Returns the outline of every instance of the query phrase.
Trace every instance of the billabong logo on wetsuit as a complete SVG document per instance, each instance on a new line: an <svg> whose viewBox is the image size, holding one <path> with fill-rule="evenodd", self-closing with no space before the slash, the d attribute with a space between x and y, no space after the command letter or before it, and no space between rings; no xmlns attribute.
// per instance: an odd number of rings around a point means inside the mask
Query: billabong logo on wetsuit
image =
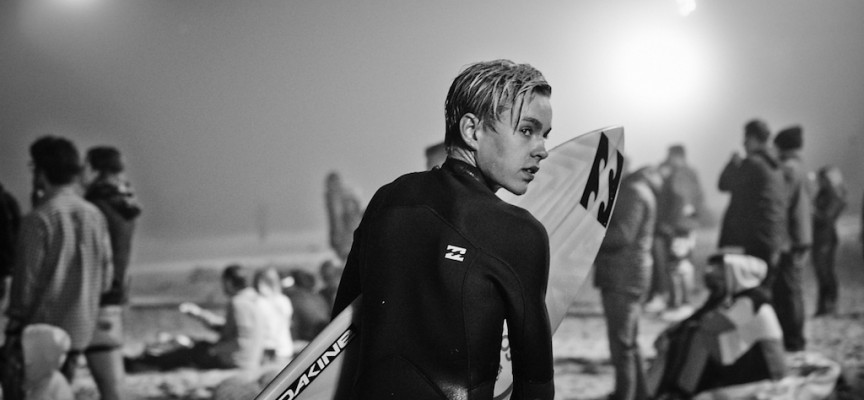
<svg viewBox="0 0 864 400"><path fill-rule="evenodd" d="M606 228L612 211L623 170L624 157L620 152L616 150L617 158L617 163L614 167L609 165L609 141L605 133L601 132L600 139L589 177L587 181L586 186L580 201L581 205L588 210L592 193L594 196L594 203L600 200L596 198L599 194L601 173L608 171L608 179L609 189L607 203L600 202L598 209L597 218L598 222Z"/></svg>
<svg viewBox="0 0 864 400"><path fill-rule="evenodd" d="M293 400L316 378L329 366L334 359L340 355L348 344L356 335L356 328L352 325L341 334L334 342L331 347L326 350L311 364L307 370L286 389L277 400Z"/></svg>
<svg viewBox="0 0 864 400"><path fill-rule="evenodd" d="M444 256L445 258L461 262L464 261L464 255L466 254L467 250L464 248L452 245L447 245L447 252Z"/></svg>

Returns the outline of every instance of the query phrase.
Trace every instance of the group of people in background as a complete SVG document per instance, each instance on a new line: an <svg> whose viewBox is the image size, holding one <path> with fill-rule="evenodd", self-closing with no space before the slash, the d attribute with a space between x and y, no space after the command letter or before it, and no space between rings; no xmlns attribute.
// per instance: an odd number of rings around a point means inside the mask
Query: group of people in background
<svg viewBox="0 0 864 400"><path fill-rule="evenodd" d="M255 269L232 264L224 268L221 277L221 285L228 300L224 313L216 313L189 302L180 304L179 310L202 323L208 329L218 334L217 340L213 341L183 334L169 337L147 346L141 354L124 359L125 369L130 372L162 371L185 367L204 369L238 369L255 372L264 365L285 365L295 354L295 341L311 341L329 322L332 300L342 268L334 260L325 260L318 271L324 280L323 286L318 289L316 275L302 269L294 269L282 275L273 265Z"/></svg>
<svg viewBox="0 0 864 400"><path fill-rule="evenodd" d="M837 313L838 284L833 265L838 242L837 220L847 204L842 172L829 164L810 174L801 159L803 132L798 125L782 130L773 137L764 121L752 120L744 126L744 157L734 154L719 176L718 188L731 196L720 227L718 251L708 259L703 274L708 299L697 309L693 303L695 269L692 257L698 231L709 217L697 171L688 164L684 145L672 145L662 164L639 168L623 178L607 233L596 260L594 283L600 289L615 377L614 399L687 396L716 387L762 379L780 379L786 374L785 355L805 350L802 272L812 262L818 286L817 316ZM283 276L273 267L258 268L250 280L243 266L230 265L223 270L222 283L228 302L223 316L187 302L180 309L220 334L215 342L189 338L174 341L170 347L154 346L135 358L123 358L122 308L129 302L129 265L135 226L142 210L126 177L122 154L115 147L99 146L89 149L83 162L74 143L62 137L48 136L37 139L30 148L33 183L30 212L24 214L15 198L0 186L0 298L8 298L1 380L5 399L40 398L72 399L70 385L83 355L103 399L119 399L124 372L181 367L254 369L269 362L285 363L295 354L295 341L311 341L329 322L342 270L338 262L326 260L319 271L324 286L319 289L315 274L297 268ZM346 257L351 244L350 235L363 213L360 203L341 186L339 175L329 174L326 198L331 221L332 243L339 256ZM658 357L647 372L636 342L642 312L656 312L674 324L657 339Z"/></svg>
<svg viewBox="0 0 864 400"><path fill-rule="evenodd" d="M164 369L185 365L207 368L255 368L269 362L286 362L295 354L294 340L309 341L328 324L342 268L337 261L325 261L320 269L324 284L320 290L314 273L298 269L282 277L274 267L260 268L250 280L246 268L232 264L224 269L221 282L228 301L224 313L212 313L191 303L181 304L181 310L220 334L215 342L191 339L175 341L175 346L154 346L136 358L123 358L123 309L129 303L130 279L128 272L135 228L142 209L126 176L124 160L119 150L108 145L89 148L83 160L74 143L64 137L44 136L29 146L32 177L31 210L25 214L15 197L0 186L0 295L7 318L0 367L3 399L72 399L71 385L84 357L103 400L122 399L123 379L127 370Z"/></svg>
<svg viewBox="0 0 864 400"><path fill-rule="evenodd" d="M833 262L838 243L837 221L845 206L846 193L841 170L828 164L811 175L802 162L803 132L799 125L780 130L773 138L767 124L757 118L744 125L744 157L735 153L720 175L718 188L731 196L721 223L717 252L710 257L703 272L708 298L697 310L693 305L694 279L693 253L696 233L708 218L698 174L687 162L683 145L672 145L662 164L639 168L622 179L613 215L595 263L594 283L600 290L616 384L610 399L685 398L703 390L766 379L780 380L787 372L785 357L805 350L802 274L807 264L812 262L819 289L816 316L829 315L837 312L838 286ZM658 357L646 372L636 340L641 312L657 313L672 324L657 340Z"/></svg>
<svg viewBox="0 0 864 400"><path fill-rule="evenodd" d="M103 399L119 399L122 374L122 307L128 301L129 283L127 272L133 235L141 209L125 176L122 156L115 147L100 146L89 149L83 162L74 143L62 137L46 136L38 139L30 147L30 164L32 175L31 211L22 217L16 201L7 194L3 194L3 263L0 267L5 285L10 287L0 376L5 399L38 398L72 399L71 386L79 359L83 355Z"/></svg>

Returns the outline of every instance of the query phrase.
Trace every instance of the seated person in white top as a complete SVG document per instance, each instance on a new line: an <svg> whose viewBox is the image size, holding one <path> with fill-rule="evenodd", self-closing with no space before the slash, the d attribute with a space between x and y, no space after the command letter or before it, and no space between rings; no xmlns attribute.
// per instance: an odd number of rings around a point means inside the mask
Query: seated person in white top
<svg viewBox="0 0 864 400"><path fill-rule="evenodd" d="M751 256L722 252L709 258L704 277L706 286L711 292L705 304L690 317L662 333L656 344L658 349L657 364L651 368L649 381L657 382L656 397L687 397L706 390L768 379L777 380L784 378L787 371L782 341L782 332L774 310L764 292L759 287L767 272L765 261Z"/></svg>

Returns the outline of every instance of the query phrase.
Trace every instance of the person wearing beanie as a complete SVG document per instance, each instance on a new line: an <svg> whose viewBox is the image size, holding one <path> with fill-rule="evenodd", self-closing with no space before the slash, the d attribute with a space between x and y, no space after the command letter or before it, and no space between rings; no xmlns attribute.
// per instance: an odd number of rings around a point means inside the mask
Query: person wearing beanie
<svg viewBox="0 0 864 400"><path fill-rule="evenodd" d="M747 123L744 128L744 149L747 156L742 158L736 151L721 173L718 184L719 190L730 194L729 204L723 217L719 239L719 247L741 247L746 254L757 257L765 261L769 267L769 279L778 261L786 233L786 191L781 163L770 151L768 141L771 135L766 122L756 119Z"/></svg>
<svg viewBox="0 0 864 400"><path fill-rule="evenodd" d="M804 335L804 326L805 316L802 286L802 273L808 259L812 240L812 229L811 196L808 183L807 172L799 155L803 144L802 130L800 126L793 126L782 130L775 136L774 143L781 162L786 188L786 206L787 228L778 267L772 281L773 303L783 328L786 351L795 352L804 350L806 342Z"/></svg>

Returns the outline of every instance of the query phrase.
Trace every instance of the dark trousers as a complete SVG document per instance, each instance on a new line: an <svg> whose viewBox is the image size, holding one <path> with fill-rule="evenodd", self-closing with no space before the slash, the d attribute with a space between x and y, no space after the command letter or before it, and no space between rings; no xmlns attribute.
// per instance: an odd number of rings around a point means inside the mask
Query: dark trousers
<svg viewBox="0 0 864 400"><path fill-rule="evenodd" d="M650 300L657 296L665 297L669 294L671 282L668 269L669 257L670 239L664 235L656 234L652 247L652 253L653 261L651 285L646 300Z"/></svg>
<svg viewBox="0 0 864 400"><path fill-rule="evenodd" d="M772 302L782 329L784 338L784 346L787 351L803 351L807 342L804 336L804 327L805 317L802 286L802 273L808 254L808 250L795 250L782 253L776 269L776 273L772 288L773 290Z"/></svg>
<svg viewBox="0 0 864 400"><path fill-rule="evenodd" d="M637 341L639 316L641 311L640 297L633 294L602 290L601 295L606 320L611 360L615 370L615 390L611 398L618 400L640 400L647 399L648 393L645 371Z"/></svg>
<svg viewBox="0 0 864 400"><path fill-rule="evenodd" d="M835 271L835 257L837 244L836 240L825 242L814 242L812 253L812 260L818 285L818 298L816 311L816 315L832 314L836 312L836 305L838 297L838 284Z"/></svg>

